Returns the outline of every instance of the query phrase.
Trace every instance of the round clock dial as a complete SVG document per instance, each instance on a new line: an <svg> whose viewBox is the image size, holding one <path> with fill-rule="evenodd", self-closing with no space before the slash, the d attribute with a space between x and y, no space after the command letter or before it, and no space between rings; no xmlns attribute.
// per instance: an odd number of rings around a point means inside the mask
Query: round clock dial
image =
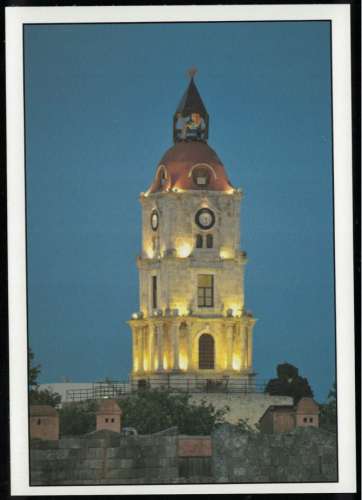
<svg viewBox="0 0 362 500"><path fill-rule="evenodd" d="M152 230L156 231L158 227L159 222L159 218L158 213L155 209L151 214L151 226Z"/></svg>
<svg viewBox="0 0 362 500"><path fill-rule="evenodd" d="M203 229L209 229L214 225L215 221L215 216L213 212L209 209L208 208L205 208L201 209L197 212L195 217L195 221L198 226Z"/></svg>

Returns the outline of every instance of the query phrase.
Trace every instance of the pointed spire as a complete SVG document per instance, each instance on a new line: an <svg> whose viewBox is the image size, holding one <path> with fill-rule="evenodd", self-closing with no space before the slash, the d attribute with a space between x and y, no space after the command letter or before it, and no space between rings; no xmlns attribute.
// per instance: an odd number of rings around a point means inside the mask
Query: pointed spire
<svg viewBox="0 0 362 500"><path fill-rule="evenodd" d="M198 90L194 81L194 77L197 71L197 70L194 66L188 70L188 74L190 77L190 81L188 87L185 92L176 110L177 113L182 113L182 116L186 116L192 113L200 113L202 116L207 115L207 111L202 100Z"/></svg>
<svg viewBox="0 0 362 500"><path fill-rule="evenodd" d="M174 117L174 141L200 141L205 142L208 137L208 114L194 81L194 77L197 71L197 70L194 66L187 71L190 78L189 84L176 110Z"/></svg>
<svg viewBox="0 0 362 500"><path fill-rule="evenodd" d="M187 72L187 73L189 76L191 80L195 75L197 72L197 68L194 66L192 66Z"/></svg>

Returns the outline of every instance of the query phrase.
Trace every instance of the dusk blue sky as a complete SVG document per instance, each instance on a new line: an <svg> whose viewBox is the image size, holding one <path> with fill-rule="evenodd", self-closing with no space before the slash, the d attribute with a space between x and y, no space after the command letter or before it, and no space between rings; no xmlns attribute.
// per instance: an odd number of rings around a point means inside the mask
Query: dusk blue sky
<svg viewBox="0 0 362 500"><path fill-rule="evenodd" d="M241 214L241 246L248 254L245 284L246 306L258 319L254 332L254 366L260 379L274 378L277 363L287 361L296 365L309 380L318 400L324 400L335 378L334 353L334 306L330 68L330 35L328 22L238 22L226 23L55 25L37 25L25 27L25 65L28 282L28 329L31 346L42 369L40 382L60 382L64 376L77 383L109 378L126 380L131 367L131 334L126 322L138 307L138 280L136 261L141 242L141 213L138 195L148 188L162 154L172 145L172 116L188 82L186 70L194 64L198 69L196 83L210 116L209 145L216 150L226 168L232 184L245 190Z"/></svg>

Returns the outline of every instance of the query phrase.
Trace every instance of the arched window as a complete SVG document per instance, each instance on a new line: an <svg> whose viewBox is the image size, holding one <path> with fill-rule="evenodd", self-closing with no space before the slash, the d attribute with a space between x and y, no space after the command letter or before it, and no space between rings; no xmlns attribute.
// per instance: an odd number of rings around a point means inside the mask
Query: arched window
<svg viewBox="0 0 362 500"><path fill-rule="evenodd" d="M202 248L203 246L203 239L202 235L198 234L196 236L196 248Z"/></svg>
<svg viewBox="0 0 362 500"><path fill-rule="evenodd" d="M207 234L206 239L206 244L207 248L213 248L213 235L211 234Z"/></svg>
<svg viewBox="0 0 362 500"><path fill-rule="evenodd" d="M158 189L161 189L167 182L168 178L166 169L164 165L160 165L156 173L156 177L158 185Z"/></svg>
<svg viewBox="0 0 362 500"><path fill-rule="evenodd" d="M214 369L215 361L215 350L214 341L213 337L209 334L202 334L199 339L199 369Z"/></svg>
<svg viewBox="0 0 362 500"><path fill-rule="evenodd" d="M166 174L164 169L162 168L160 172L160 182L161 186L165 183L166 179Z"/></svg>
<svg viewBox="0 0 362 500"><path fill-rule="evenodd" d="M190 174L188 175L193 177L192 178L194 185L195 189L207 189L210 182L212 176L216 179L216 175L214 169L210 165L206 164L197 164L192 167Z"/></svg>

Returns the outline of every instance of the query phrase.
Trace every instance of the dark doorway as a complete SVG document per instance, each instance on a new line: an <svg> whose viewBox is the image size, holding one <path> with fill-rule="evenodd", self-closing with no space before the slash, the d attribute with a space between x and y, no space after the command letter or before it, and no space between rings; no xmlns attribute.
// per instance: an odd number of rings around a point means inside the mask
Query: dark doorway
<svg viewBox="0 0 362 500"><path fill-rule="evenodd" d="M202 334L199 339L199 369L214 369L215 361L215 352L214 341L213 337L209 334Z"/></svg>

